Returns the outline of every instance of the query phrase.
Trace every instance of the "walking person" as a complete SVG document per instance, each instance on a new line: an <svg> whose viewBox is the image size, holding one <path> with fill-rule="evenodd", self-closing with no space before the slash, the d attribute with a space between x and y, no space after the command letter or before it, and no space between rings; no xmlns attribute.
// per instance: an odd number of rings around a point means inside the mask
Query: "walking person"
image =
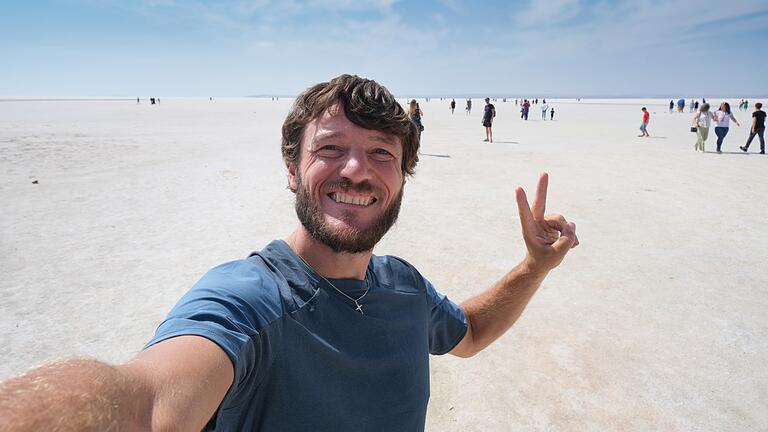
<svg viewBox="0 0 768 432"><path fill-rule="evenodd" d="M674 101L672 100L670 100L669 105L669 113L671 114L673 112L674 106Z"/></svg>
<svg viewBox="0 0 768 432"><path fill-rule="evenodd" d="M466 114L469 115L471 114L472 104L472 102L470 98L468 98L466 102Z"/></svg>
<svg viewBox="0 0 768 432"><path fill-rule="evenodd" d="M553 120L555 112L555 110L553 106L550 111L550 120Z"/></svg>
<svg viewBox="0 0 768 432"><path fill-rule="evenodd" d="M490 103L490 98L485 98L485 102L484 113L482 123L485 129L486 139L484 139L484 142L493 142L492 135L492 122L496 115L495 106Z"/></svg>
<svg viewBox="0 0 768 432"><path fill-rule="evenodd" d="M545 100L544 100L542 105L541 108L541 112L542 120L546 120L547 112L549 107Z"/></svg>
<svg viewBox="0 0 768 432"><path fill-rule="evenodd" d="M710 110L710 105L707 103L703 103L692 119L693 125L696 129L697 136L697 140L694 147L696 151L705 152L705 142L708 137L709 130L713 116Z"/></svg>
<svg viewBox="0 0 768 432"><path fill-rule="evenodd" d="M456 108L456 103L455 99L452 99L451 104L450 102L450 107L452 115L454 114L455 106Z"/></svg>
<svg viewBox="0 0 768 432"><path fill-rule="evenodd" d="M759 154L765 154L765 142L764 138L765 126L766 113L761 110L763 104L759 102L755 104L756 111L753 112L752 117L753 119L749 137L745 146L739 148L744 152L747 152L752 141L756 135L759 137L761 150Z"/></svg>
<svg viewBox="0 0 768 432"><path fill-rule="evenodd" d="M717 124L715 128L715 133L717 137L716 149L717 153L722 153L721 148L723 141L729 130L729 122L732 120L738 127L740 125L731 112L729 103L723 102L718 110L714 115L714 122Z"/></svg>
<svg viewBox="0 0 768 432"><path fill-rule="evenodd" d="M643 113L642 122L640 126L640 128L641 134L637 136L640 137L648 137L649 135L647 131L647 128L649 121L650 114L646 108L647 107L642 107L641 110Z"/></svg>
<svg viewBox="0 0 768 432"><path fill-rule="evenodd" d="M410 119L417 127L419 131L419 137L424 128L422 121L423 112L421 111L419 106L415 99L412 99L409 104L409 108L408 113Z"/></svg>
<svg viewBox="0 0 768 432"><path fill-rule="evenodd" d="M527 121L528 119L530 107L530 102L526 99L525 99L522 104L521 114L521 118Z"/></svg>

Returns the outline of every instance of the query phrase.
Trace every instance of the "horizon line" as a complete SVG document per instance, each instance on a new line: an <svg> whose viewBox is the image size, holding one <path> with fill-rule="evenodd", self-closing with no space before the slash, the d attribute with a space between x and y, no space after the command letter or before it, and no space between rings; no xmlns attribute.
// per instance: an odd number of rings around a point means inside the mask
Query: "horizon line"
<svg viewBox="0 0 768 432"><path fill-rule="evenodd" d="M575 100L580 99L667 99L675 100L682 99L700 100L702 97L658 95L585 95L581 96L571 95L540 95L531 97L527 96L509 96L490 93L486 94L480 93L459 93L450 96L440 95L430 95L420 94L404 96L395 95L395 99L440 99L450 99L455 98L464 99L468 98L475 99L483 99L487 97L494 99L571 99ZM59 97L41 96L6 96L0 95L0 102L28 102L37 101L41 102L48 101L54 102L75 101L135 101L138 97L126 96L63 96ZM299 95L281 94L258 94L254 95L232 96L139 96L139 100L148 100L152 97L158 98L195 99L218 98L232 99L239 98L252 98L256 99L271 98L281 98L294 99ZM717 99L721 98L730 99L739 98L768 99L766 95L746 95L736 96L714 95L705 95L704 99Z"/></svg>

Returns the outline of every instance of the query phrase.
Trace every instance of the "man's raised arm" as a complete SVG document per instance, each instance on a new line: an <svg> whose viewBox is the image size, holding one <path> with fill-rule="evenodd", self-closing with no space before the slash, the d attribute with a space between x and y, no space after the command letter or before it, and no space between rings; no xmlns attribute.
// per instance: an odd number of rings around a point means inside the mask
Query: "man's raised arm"
<svg viewBox="0 0 768 432"><path fill-rule="evenodd" d="M224 351L211 341L198 336L181 336L161 342L143 351L127 364L114 366L92 359L70 359L43 366L0 384L0 431L86 430L101 431L201 430L215 412L233 381L233 366Z"/></svg>
<svg viewBox="0 0 768 432"><path fill-rule="evenodd" d="M545 215L548 175L544 172L540 177L533 206L529 207L526 195L522 188L516 188L516 197L527 253L526 258L518 265L487 290L461 304L469 323L466 335L450 353L462 357L470 357L482 350L506 332L517 320L549 271L558 266L570 249L578 245L575 224L566 220L562 215Z"/></svg>

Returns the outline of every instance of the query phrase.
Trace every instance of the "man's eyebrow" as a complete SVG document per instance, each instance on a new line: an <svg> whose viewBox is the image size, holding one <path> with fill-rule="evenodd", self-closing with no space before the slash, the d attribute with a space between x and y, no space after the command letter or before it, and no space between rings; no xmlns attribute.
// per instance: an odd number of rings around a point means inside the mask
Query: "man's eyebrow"
<svg viewBox="0 0 768 432"><path fill-rule="evenodd" d="M397 139L393 137L393 138L388 137L380 134L374 134L371 138L371 139L380 143L385 144L391 146L397 146Z"/></svg>
<svg viewBox="0 0 768 432"><path fill-rule="evenodd" d="M318 142L316 141L321 141L335 139L343 138L345 136L343 133L334 131L333 132L329 132L321 133L315 135L313 141Z"/></svg>
<svg viewBox="0 0 768 432"><path fill-rule="evenodd" d="M332 132L328 132L317 134L314 138L313 142L319 142L329 140L339 139L343 139L347 136L341 132L334 131ZM391 146L397 146L397 139L393 137L391 138L384 135L377 133L375 133L369 136L369 140L375 141L379 143Z"/></svg>

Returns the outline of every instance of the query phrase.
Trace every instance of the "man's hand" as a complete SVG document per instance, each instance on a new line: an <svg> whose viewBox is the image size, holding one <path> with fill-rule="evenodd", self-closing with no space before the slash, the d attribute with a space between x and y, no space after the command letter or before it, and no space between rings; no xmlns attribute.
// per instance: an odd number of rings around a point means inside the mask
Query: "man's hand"
<svg viewBox="0 0 768 432"><path fill-rule="evenodd" d="M569 222L561 215L544 215L547 195L548 175L544 172L539 180L533 207L529 207L525 192L519 186L516 190L516 198L519 210L524 240L528 251L525 260L514 268L488 289L460 304L468 320L468 330L463 339L451 350L451 354L461 357L471 357L489 345L507 331L517 320L549 271L559 265L569 250L579 244L575 231L575 224Z"/></svg>
<svg viewBox="0 0 768 432"><path fill-rule="evenodd" d="M521 187L516 187L516 197L522 228L523 236L528 252L524 263L534 272L541 272L545 273L558 266L570 249L576 247L579 243L576 233L576 227L573 222L569 222L560 214L545 215L548 181L548 173L542 173L537 186L536 195L531 208L529 206L525 192Z"/></svg>

